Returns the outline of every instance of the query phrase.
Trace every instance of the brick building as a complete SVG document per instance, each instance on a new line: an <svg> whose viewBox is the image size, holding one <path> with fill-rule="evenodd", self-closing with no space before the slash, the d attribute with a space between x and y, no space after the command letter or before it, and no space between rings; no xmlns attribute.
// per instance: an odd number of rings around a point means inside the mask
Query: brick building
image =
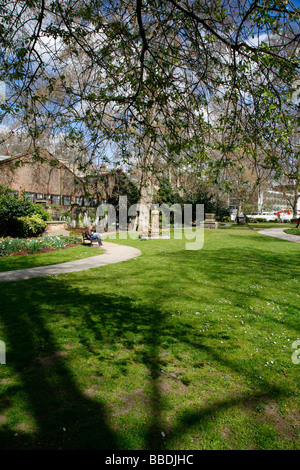
<svg viewBox="0 0 300 470"><path fill-rule="evenodd" d="M13 156L5 156L0 158L0 184L8 187L19 195L24 192L33 202L44 201L47 206L49 205L69 206L73 204L88 206L96 205L97 201L92 197L86 197L87 188L84 179L75 174L67 165L55 157L46 150L41 150L40 154L42 161L38 161L29 153L23 155Z"/></svg>
<svg viewBox="0 0 300 470"><path fill-rule="evenodd" d="M100 203L111 203L117 205L117 199L119 195L127 195L127 190L131 190L133 185L121 169L114 170L107 168L104 163L98 168L91 166L86 173L79 172L77 168L62 158L57 158L44 149L40 151L41 161L37 161L30 153L14 156L0 155L0 185L6 186L19 196L25 193L32 202L39 202L45 205L53 220L66 220L68 225L82 227L95 222L96 209Z"/></svg>

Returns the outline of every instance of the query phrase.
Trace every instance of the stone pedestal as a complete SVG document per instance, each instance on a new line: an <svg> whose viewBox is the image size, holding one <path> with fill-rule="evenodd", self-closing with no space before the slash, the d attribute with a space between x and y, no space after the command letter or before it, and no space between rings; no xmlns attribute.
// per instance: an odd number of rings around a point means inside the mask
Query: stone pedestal
<svg viewBox="0 0 300 470"><path fill-rule="evenodd" d="M219 228L219 224L215 219L215 214L213 213L207 213L209 214L205 214L204 227L205 228L215 229Z"/></svg>
<svg viewBox="0 0 300 470"><path fill-rule="evenodd" d="M43 235L48 235L52 236L61 235L69 236L70 234L70 232L66 230L65 224L67 223L64 221L47 221L47 226L46 230Z"/></svg>
<svg viewBox="0 0 300 470"><path fill-rule="evenodd" d="M151 212L151 239L159 238L159 211L157 210L157 206L155 205Z"/></svg>

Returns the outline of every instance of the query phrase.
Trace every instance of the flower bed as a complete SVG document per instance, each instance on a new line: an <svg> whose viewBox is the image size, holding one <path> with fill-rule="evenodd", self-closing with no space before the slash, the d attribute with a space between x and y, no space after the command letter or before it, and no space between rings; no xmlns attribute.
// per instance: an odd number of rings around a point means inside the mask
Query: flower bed
<svg viewBox="0 0 300 470"><path fill-rule="evenodd" d="M8 237L0 239L0 256L6 256L22 254L33 254L38 252L42 252L54 250L58 250L64 248L69 245L75 245L81 243L81 239L76 237L56 236L43 236L45 237L40 237L28 239L22 238L14 238Z"/></svg>

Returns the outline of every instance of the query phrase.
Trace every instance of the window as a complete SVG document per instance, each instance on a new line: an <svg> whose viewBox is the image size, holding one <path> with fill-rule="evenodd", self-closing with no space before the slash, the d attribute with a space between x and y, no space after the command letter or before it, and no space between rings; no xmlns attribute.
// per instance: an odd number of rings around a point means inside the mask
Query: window
<svg viewBox="0 0 300 470"><path fill-rule="evenodd" d="M38 200L42 200L43 198L43 194L41 193L37 193L36 196L37 201Z"/></svg>
<svg viewBox="0 0 300 470"><path fill-rule="evenodd" d="M66 205L71 205L71 196L63 196L63 205L68 206Z"/></svg>
<svg viewBox="0 0 300 470"><path fill-rule="evenodd" d="M25 193L27 198L32 202L34 202L34 198L35 194L33 193L27 192Z"/></svg>
<svg viewBox="0 0 300 470"><path fill-rule="evenodd" d="M93 207L97 206L97 199L95 198L91 198L90 201L90 205Z"/></svg>
<svg viewBox="0 0 300 470"><path fill-rule="evenodd" d="M89 205L89 199L85 198L84 199L83 205L86 207L90 206Z"/></svg>
<svg viewBox="0 0 300 470"><path fill-rule="evenodd" d="M82 197L80 196L76 196L75 199L75 204L77 204L81 206L83 201Z"/></svg>
<svg viewBox="0 0 300 470"><path fill-rule="evenodd" d="M45 194L44 197L46 200L50 200L51 202L51 194Z"/></svg>
<svg viewBox="0 0 300 470"><path fill-rule="evenodd" d="M52 204L56 205L60 205L60 196L58 195L52 195Z"/></svg>

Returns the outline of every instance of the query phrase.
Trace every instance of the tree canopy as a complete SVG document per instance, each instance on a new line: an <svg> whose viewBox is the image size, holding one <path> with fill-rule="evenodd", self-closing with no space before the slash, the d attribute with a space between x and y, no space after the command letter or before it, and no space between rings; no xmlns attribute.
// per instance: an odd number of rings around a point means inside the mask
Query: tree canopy
<svg viewBox="0 0 300 470"><path fill-rule="evenodd" d="M131 161L134 148L146 148L148 152L177 163L183 159L191 164L199 160L207 162L206 168L218 179L223 170L234 163L233 154L250 159L254 169L280 168L282 152L299 159L299 146L292 144L294 131L299 129L299 103L298 96L299 72L300 10L289 1L275 0L134 0L29 0L23 1L0 1L0 80L6 84L6 101L2 100L1 113L2 123L16 123L26 130L35 145L43 133L64 134L68 140L92 157L100 154L107 142L117 145L123 161Z"/></svg>

